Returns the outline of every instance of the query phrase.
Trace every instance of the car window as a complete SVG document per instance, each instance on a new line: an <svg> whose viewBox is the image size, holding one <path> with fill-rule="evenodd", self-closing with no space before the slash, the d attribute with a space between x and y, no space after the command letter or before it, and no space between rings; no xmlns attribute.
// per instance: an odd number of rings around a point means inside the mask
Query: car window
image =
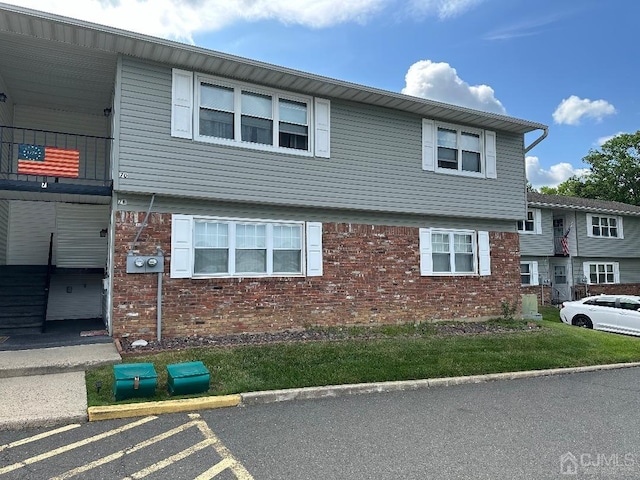
<svg viewBox="0 0 640 480"><path fill-rule="evenodd" d="M620 304L620 308L627 310L632 310L636 311L640 309L640 303L635 302L628 300L621 300Z"/></svg>
<svg viewBox="0 0 640 480"><path fill-rule="evenodd" d="M594 305L596 305L606 307L611 307L615 308L616 305L615 300L611 299L598 299L594 300Z"/></svg>

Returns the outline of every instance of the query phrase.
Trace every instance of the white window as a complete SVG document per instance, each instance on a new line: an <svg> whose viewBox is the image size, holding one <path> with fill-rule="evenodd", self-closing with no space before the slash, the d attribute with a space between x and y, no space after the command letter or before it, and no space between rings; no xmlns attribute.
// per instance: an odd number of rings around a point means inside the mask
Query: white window
<svg viewBox="0 0 640 480"><path fill-rule="evenodd" d="M517 223L517 229L520 234L542 234L541 223L541 213L539 209L529 209L527 212L527 216L526 220L519 220Z"/></svg>
<svg viewBox="0 0 640 480"><path fill-rule="evenodd" d="M520 263L521 275L521 284L524 286L533 286L539 284L538 279L538 261L526 261Z"/></svg>
<svg viewBox="0 0 640 480"><path fill-rule="evenodd" d="M180 215L173 215L172 224L171 278L208 277L242 277L281 276L316 276L322 274L322 231L321 224L312 222L307 223L306 236L303 222L290 222L260 221Z"/></svg>
<svg viewBox="0 0 640 480"><path fill-rule="evenodd" d="M421 275L490 275L489 237L487 232L478 232L467 230L452 230L420 228L420 247Z"/></svg>
<svg viewBox="0 0 640 480"><path fill-rule="evenodd" d="M172 107L172 136L212 143L302 155L312 155L329 158L330 130L330 100L308 97L245 84L241 84L222 79L173 69Z"/></svg>
<svg viewBox="0 0 640 480"><path fill-rule="evenodd" d="M587 234L589 237L612 238L623 238L622 221L622 217L610 216L606 216L591 214L587 214Z"/></svg>
<svg viewBox="0 0 640 480"><path fill-rule="evenodd" d="M437 172L487 178L496 178L496 137L494 132L467 127L438 123L431 120L423 119L423 169Z"/></svg>
<svg viewBox="0 0 640 480"><path fill-rule="evenodd" d="M584 274L589 284L613 284L620 283L619 262L584 262L583 265Z"/></svg>

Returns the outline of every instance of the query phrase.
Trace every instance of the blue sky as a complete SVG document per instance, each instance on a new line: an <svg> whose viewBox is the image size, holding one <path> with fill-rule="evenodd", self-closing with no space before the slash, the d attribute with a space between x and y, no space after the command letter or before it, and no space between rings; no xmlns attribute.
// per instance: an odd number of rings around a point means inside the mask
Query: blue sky
<svg viewBox="0 0 640 480"><path fill-rule="evenodd" d="M550 126L548 138L527 154L527 175L533 186L554 186L587 167L581 160L591 149L598 149L602 141L621 132L637 132L640 118L640 90L637 78L640 69L635 36L640 10L640 2L629 0L209 0L82 0L4 0L4 2L188 43L215 50L369 86L495 112L546 124ZM541 132L534 132L525 143L530 144Z"/></svg>

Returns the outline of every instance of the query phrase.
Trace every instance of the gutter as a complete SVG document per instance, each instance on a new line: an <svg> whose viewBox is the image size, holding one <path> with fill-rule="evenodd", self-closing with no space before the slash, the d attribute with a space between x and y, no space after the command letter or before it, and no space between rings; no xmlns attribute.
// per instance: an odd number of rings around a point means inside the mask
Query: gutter
<svg viewBox="0 0 640 480"><path fill-rule="evenodd" d="M525 147L524 152L526 154L532 149L545 139L548 135L548 127L543 127L543 131L542 135L538 138L531 144L527 147Z"/></svg>

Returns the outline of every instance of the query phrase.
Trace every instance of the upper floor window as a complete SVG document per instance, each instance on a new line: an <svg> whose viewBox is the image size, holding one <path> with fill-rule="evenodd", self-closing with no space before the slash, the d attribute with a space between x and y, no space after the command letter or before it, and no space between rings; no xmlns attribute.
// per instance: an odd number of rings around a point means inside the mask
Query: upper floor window
<svg viewBox="0 0 640 480"><path fill-rule="evenodd" d="M456 125L437 123L433 120L423 119L423 169L437 172L477 177L496 178L496 133L489 131Z"/></svg>
<svg viewBox="0 0 640 480"><path fill-rule="evenodd" d="M288 93L203 75L195 75L191 72L173 69L171 135L177 137L219 144L301 155L313 155L326 158L330 157L330 104L329 100Z"/></svg>
<svg viewBox="0 0 640 480"><path fill-rule="evenodd" d="M527 212L527 216L526 220L519 220L517 223L517 229L519 233L524 234L541 234L541 215L539 209L529 209Z"/></svg>
<svg viewBox="0 0 640 480"><path fill-rule="evenodd" d="M589 237L612 238L623 238L622 223L622 218L614 216L606 216L590 214L587 214L587 234Z"/></svg>
<svg viewBox="0 0 640 480"><path fill-rule="evenodd" d="M196 137L203 140L245 142L263 146L291 149L309 152L309 134L311 99L302 97L289 98L277 92L258 91L241 86L232 86L221 83L214 83L204 78L198 78L199 115L198 119Z"/></svg>

